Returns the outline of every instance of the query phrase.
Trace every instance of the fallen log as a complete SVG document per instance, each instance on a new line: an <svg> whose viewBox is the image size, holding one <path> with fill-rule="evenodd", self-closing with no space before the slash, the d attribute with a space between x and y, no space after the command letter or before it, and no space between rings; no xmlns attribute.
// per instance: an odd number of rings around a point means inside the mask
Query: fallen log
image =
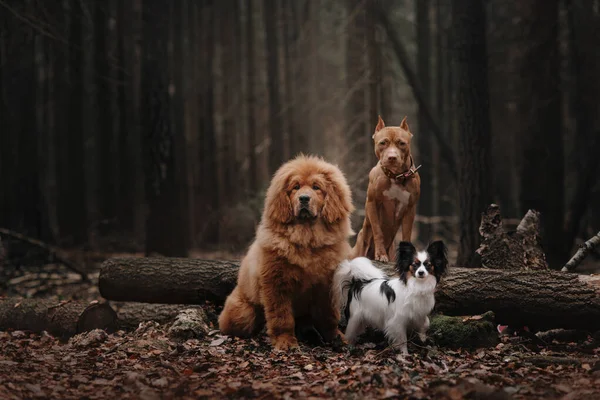
<svg viewBox="0 0 600 400"><path fill-rule="evenodd" d="M589 276L546 271L542 275L538 271L458 268L452 268L439 287L436 297L436 309L447 315L474 315L494 311L498 323L517 326L527 325L531 330L545 330L554 328L600 330L600 276ZM100 271L99 286L101 295L108 300L174 304L201 304L208 300L222 304L235 285L240 262L169 258L114 258L104 262ZM392 265L377 263L382 268L391 272Z"/></svg>
<svg viewBox="0 0 600 400"><path fill-rule="evenodd" d="M116 311L118 318L117 325L119 329L128 330L133 330L137 328L141 322L154 321L160 324L172 323L182 311L188 309L197 309L201 310L201 306L185 304L154 304L130 302L116 302L111 304L112 308Z"/></svg>
<svg viewBox="0 0 600 400"><path fill-rule="evenodd" d="M46 331L55 336L65 339L79 333L90 331L96 329L114 330L116 326L117 316L114 310L107 303L76 301L67 301L59 302L47 299L29 299L8 298L0 300L0 330L10 329L37 332Z"/></svg>

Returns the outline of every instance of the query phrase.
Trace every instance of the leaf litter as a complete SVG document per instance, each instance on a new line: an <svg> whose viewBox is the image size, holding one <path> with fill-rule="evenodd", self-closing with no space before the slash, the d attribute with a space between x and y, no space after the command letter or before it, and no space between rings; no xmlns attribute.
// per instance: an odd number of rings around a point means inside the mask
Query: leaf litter
<svg viewBox="0 0 600 400"><path fill-rule="evenodd" d="M534 345L523 338L504 337L497 347L473 351L444 349L431 346L409 346L410 355L398 355L382 343L348 346L338 349L301 344L299 352L277 353L273 351L265 334L246 340L222 336L215 332L201 339L175 340L168 335L168 325L147 322L141 324L136 331L107 334L94 331L78 335L64 343L45 333L36 334L20 331L0 332L0 399L38 398L85 399L117 398L121 399L216 398L362 398L465 399L469 398L520 399L559 399L600 398L600 361L597 347L590 342L561 345L556 348Z"/></svg>

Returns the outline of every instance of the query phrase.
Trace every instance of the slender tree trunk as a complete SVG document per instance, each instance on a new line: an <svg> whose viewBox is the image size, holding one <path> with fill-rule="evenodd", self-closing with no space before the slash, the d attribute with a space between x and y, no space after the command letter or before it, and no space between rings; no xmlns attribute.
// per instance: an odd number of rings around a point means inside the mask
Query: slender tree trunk
<svg viewBox="0 0 600 400"><path fill-rule="evenodd" d="M430 216L434 215L433 210L434 195L433 190L434 166L432 157L432 135L428 127L425 111L419 108L418 119L418 130L415 136L420 156L418 163L424 167L419 172L421 179L421 192L422 196L419 200L418 213L422 215ZM417 23L417 70L419 75L419 79L426 103L433 105L431 98L431 45L430 0L416 0L415 3ZM420 229L420 234L426 234L425 237L430 237L432 232L425 232L433 227L428 224Z"/></svg>
<svg viewBox="0 0 600 400"><path fill-rule="evenodd" d="M348 154L349 160L345 163L347 169L355 169L364 158L365 150L369 148L371 143L370 139L376 125L368 126L366 94L366 75L367 71L366 64L367 42L367 18L365 9L362 1L352 0L345 0L348 14L346 60L345 59L347 100L345 107L346 125L344 133L348 140Z"/></svg>
<svg viewBox="0 0 600 400"><path fill-rule="evenodd" d="M146 191L142 157L142 139L141 78L143 51L142 46L143 37L142 28L142 0L133 0L130 6L125 7L125 15L123 27L125 31L124 36L130 40L123 39L123 57L128 67L126 72L131 78L122 96L122 101L126 111L124 116L128 135L123 137L121 163L123 170L128 172L127 178L124 182L123 192L127 195L128 202L126 207L122 207L120 214L123 220L127 221L133 232L135 239L141 243L145 242L147 204L145 195ZM125 80L125 70L120 77Z"/></svg>
<svg viewBox="0 0 600 400"><path fill-rule="evenodd" d="M112 1L108 1L105 5L94 4L94 61L95 73L93 77L96 83L97 95L97 103L102 106L97 107L97 126L101 135L98 139L96 152L98 188L103 189L97 193L98 216L102 219L108 219L114 217L114 205L117 199L112 196L115 192L114 185L119 185L116 176L116 171L120 170L118 160L111 158L111 150L114 146L113 142L116 138L113 132L113 120L118 117L118 113L114 115L111 92L111 63L109 46L116 42L111 36L109 21L111 11ZM98 221L94 221L93 227L97 226Z"/></svg>
<svg viewBox="0 0 600 400"><path fill-rule="evenodd" d="M170 4L170 28L172 56L168 59L172 60L169 68L171 76L169 94L171 99L170 103L171 107L170 114L171 127L173 134L173 158L174 190L175 216L179 224L179 237L183 242L182 247L186 252L190 248L191 236L189 213L188 194L190 188L187 184L188 178L187 146L184 116L184 54L183 45L184 41L182 33L183 19L183 1L179 0Z"/></svg>
<svg viewBox="0 0 600 400"><path fill-rule="evenodd" d="M259 181L257 161L257 149L258 143L257 136L255 98L256 84L255 45L254 47L255 35L254 21L255 15L254 8L252 2L246 2L246 12L247 20L246 24L245 41L246 54L247 58L246 65L246 79L247 107L248 151L247 155L249 162L249 189L251 193L256 193L259 189Z"/></svg>
<svg viewBox="0 0 600 400"><path fill-rule="evenodd" d="M65 117L64 110L69 110L68 117L66 121L65 137L61 140L61 177L59 193L59 203L61 207L60 219L64 227L62 234L63 238L68 237L71 244L81 244L86 241L88 222L88 217L86 209L86 193L84 159L85 152L82 129L84 125L84 77L82 68L84 64L84 55L83 4L81 0L69 0L68 6L69 18L69 37L70 49L68 55L68 87L69 95L64 108L57 110L61 119Z"/></svg>
<svg viewBox="0 0 600 400"><path fill-rule="evenodd" d="M542 213L543 242L551 269L561 267L568 257L564 240L564 177L563 134L559 69L560 63L558 49L558 0L529 0L519 2L519 21L523 30L522 43L523 56L518 71L518 83L521 90L517 106L523 113L520 134L520 146L523 152L522 157L523 161L521 173L521 212L531 209L536 209Z"/></svg>
<svg viewBox="0 0 600 400"><path fill-rule="evenodd" d="M81 102L83 109L81 124L73 135L80 135L83 139L83 155L85 198L85 205L87 225L85 229L85 237L94 247L95 231L100 220L99 203L101 194L99 189L100 177L99 159L98 155L101 144L98 137L98 125L99 121L98 114L99 109L97 101L98 91L103 89L97 85L97 77L99 72L96 67L98 61L95 56L97 51L94 44L97 35L95 22L98 11L98 3L85 0L79 0L83 6L81 18L83 32L82 47L83 56L82 61L82 88L81 97L77 100ZM107 126L101 125L102 129Z"/></svg>
<svg viewBox="0 0 600 400"><path fill-rule="evenodd" d="M456 0L452 2L453 31L455 44L454 53L457 71L457 115L460 133L459 158L459 208L460 242L457 264L470 267L476 266L475 253L480 241L478 229L481 215L491 200L489 94L488 90L485 14L482 0L471 0L467 2Z"/></svg>
<svg viewBox="0 0 600 400"><path fill-rule="evenodd" d="M43 60L47 69L46 80L44 87L38 87L38 96L37 101L40 112L37 129L39 135L38 146L38 169L40 197L41 225L40 239L49 242L54 242L59 237L59 228L57 196L57 173L56 169L57 163L56 156L57 148L56 115L55 111L57 94L56 87L56 59L61 56L56 43L45 41L45 56ZM57 7L52 9L55 15L63 14L60 2ZM41 85L41 70L38 75Z"/></svg>
<svg viewBox="0 0 600 400"><path fill-rule="evenodd" d="M274 173L281 165L284 161L284 142L280 94L279 89L280 78L279 69L279 52L277 36L277 22L279 19L279 9L277 0L264 0L264 10L267 63L267 81L269 105L269 124L270 140L271 144L269 150L269 172Z"/></svg>
<svg viewBox="0 0 600 400"><path fill-rule="evenodd" d="M285 103L286 129L289 139L289 156L294 156L303 150L303 139L304 135L295 132L297 122L296 115L297 103L295 91L294 73L298 60L296 56L297 32L296 19L294 13L293 0L282 0L282 20L285 21L282 26L283 48L283 58L285 90L286 98Z"/></svg>
<svg viewBox="0 0 600 400"><path fill-rule="evenodd" d="M184 223L181 217L177 184L177 163L176 159L179 139L172 130L170 114L169 79L169 66L167 60L169 30L168 17L162 7L149 3L144 3L142 82L142 113L145 117L142 124L143 132L144 167L146 179L146 194L149 207L146 226L146 254L154 252L164 255L186 256L187 250Z"/></svg>
<svg viewBox="0 0 600 400"><path fill-rule="evenodd" d="M195 219L202 228L201 236L206 244L217 244L219 231L216 218L219 211L218 195L220 183L217 178L217 160L216 156L217 150L214 114L214 74L213 70L214 42L214 24L215 6L213 0L206 0L201 7L201 13L202 28L199 32L201 36L199 52L205 55L201 60L200 70L201 88L199 94L201 107L200 118L201 136L199 149L201 162L199 177L200 181L199 188L200 206Z"/></svg>

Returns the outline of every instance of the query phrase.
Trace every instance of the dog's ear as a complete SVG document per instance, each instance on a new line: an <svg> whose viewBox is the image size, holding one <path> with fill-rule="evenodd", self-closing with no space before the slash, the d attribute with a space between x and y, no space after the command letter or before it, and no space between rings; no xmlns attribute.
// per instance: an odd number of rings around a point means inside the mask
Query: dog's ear
<svg viewBox="0 0 600 400"><path fill-rule="evenodd" d="M400 278L405 284L407 280L407 274L410 269L411 264L414 262L416 254L416 249L412 243L406 241L402 241L398 244L397 251L396 264L396 268L400 275Z"/></svg>
<svg viewBox="0 0 600 400"><path fill-rule="evenodd" d="M405 116L401 122L400 127L402 129L410 133L412 138L412 132L410 130L409 126L407 122L407 116Z"/></svg>
<svg viewBox="0 0 600 400"><path fill-rule="evenodd" d="M327 182L325 190L326 194L322 211L322 217L328 224L332 224L348 217L351 212L355 210L352 201L351 191L341 171L337 170L325 174L325 178Z"/></svg>
<svg viewBox="0 0 600 400"><path fill-rule="evenodd" d="M385 127L385 123L384 122L380 115L378 115L378 122L375 129L374 133L372 136L373 139L375 135L375 134Z"/></svg>
<svg viewBox="0 0 600 400"><path fill-rule="evenodd" d="M294 216L292 204L288 194L287 187L288 181L286 177L279 176L276 174L272 180L271 185L267 192L265 204L265 212L269 218L283 224L289 223L293 220Z"/></svg>
<svg viewBox="0 0 600 400"><path fill-rule="evenodd" d="M435 274L438 279L446 273L448 265L447 254L447 249L444 243L440 240L432 242L428 247L427 252L430 260L434 267Z"/></svg>

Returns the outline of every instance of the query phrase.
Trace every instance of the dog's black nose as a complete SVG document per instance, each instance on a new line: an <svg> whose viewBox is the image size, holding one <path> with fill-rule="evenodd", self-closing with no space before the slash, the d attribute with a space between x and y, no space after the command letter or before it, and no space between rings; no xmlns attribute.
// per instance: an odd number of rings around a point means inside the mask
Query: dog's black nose
<svg viewBox="0 0 600 400"><path fill-rule="evenodd" d="M422 271L418 271L418 276L423 276L424 275L424 271L420 270Z"/></svg>
<svg viewBox="0 0 600 400"><path fill-rule="evenodd" d="M308 203L310 200L310 196L308 195L302 195L299 197L299 201L303 204L308 204Z"/></svg>

